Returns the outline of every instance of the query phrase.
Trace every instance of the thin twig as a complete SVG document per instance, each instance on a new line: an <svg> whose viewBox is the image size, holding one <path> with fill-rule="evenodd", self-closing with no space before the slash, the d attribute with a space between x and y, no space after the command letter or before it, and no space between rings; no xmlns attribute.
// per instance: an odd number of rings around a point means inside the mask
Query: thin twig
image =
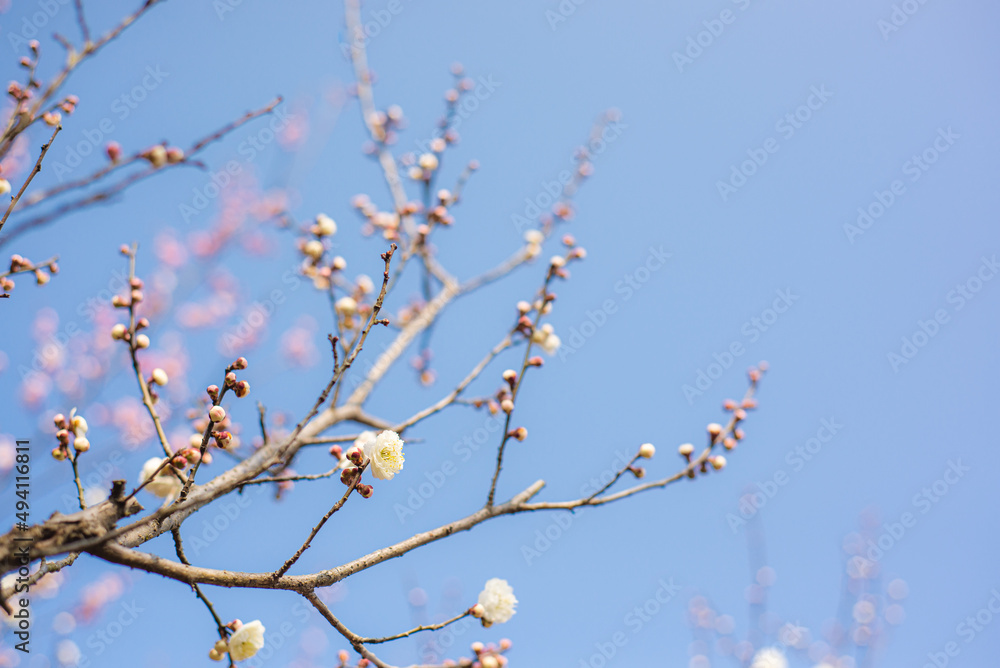
<svg viewBox="0 0 1000 668"><path fill-rule="evenodd" d="M46 155L56 136L62 129L61 123L55 129L48 142L42 146L39 156L33 168L17 194L13 199L0 220L0 229L1 231L8 218L28 186L35 176L40 172L42 162Z"/></svg>
<svg viewBox="0 0 1000 668"><path fill-rule="evenodd" d="M291 567L311 545L311 542L334 513L341 509L351 495L355 490L357 485L361 480L362 474L369 464L366 461L357 471L354 475L345 493L331 508L312 529L307 539L302 545L272 576L276 580L286 573Z"/></svg>
<svg viewBox="0 0 1000 668"><path fill-rule="evenodd" d="M437 624L427 625L422 625L404 632L390 636L378 638L360 638L360 642L367 644L378 644L408 637L416 633L424 631L441 629L470 615L471 611L467 611L452 618Z"/></svg>

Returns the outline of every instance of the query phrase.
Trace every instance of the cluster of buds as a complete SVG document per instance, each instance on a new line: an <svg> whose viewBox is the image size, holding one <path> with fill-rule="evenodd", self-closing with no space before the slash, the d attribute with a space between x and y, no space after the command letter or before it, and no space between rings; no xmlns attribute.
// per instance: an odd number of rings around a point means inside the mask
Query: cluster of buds
<svg viewBox="0 0 1000 668"><path fill-rule="evenodd" d="M127 343L132 342L132 334L124 324L118 323L111 328L111 336L113 340L121 340ZM135 337L135 347L138 349L144 349L149 347L150 343L149 337L144 334L137 334ZM138 332L150 326L148 319L143 317L136 320L135 330ZM156 380L151 377L151 379L154 383L159 384ZM118 306L122 308L127 306Z"/></svg>
<svg viewBox="0 0 1000 668"><path fill-rule="evenodd" d="M544 351L549 355L555 355L561 345L561 340L559 336L555 334L553 326L549 323L545 323L540 327L533 330L530 338L533 343L539 344Z"/></svg>
<svg viewBox="0 0 1000 668"><path fill-rule="evenodd" d="M419 241L423 244L430 230L430 225L437 224L448 226L454 224L454 219L449 212L448 207L455 201L451 191L447 189L439 189L436 194L436 203L427 213L428 224L418 227Z"/></svg>
<svg viewBox="0 0 1000 668"><path fill-rule="evenodd" d="M184 470L188 465L192 465L202 460L200 449L200 440L197 444L193 443L189 446L178 451L171 460L171 466L178 470ZM210 456L207 452L205 456L206 463L210 463Z"/></svg>
<svg viewBox="0 0 1000 668"><path fill-rule="evenodd" d="M168 164L176 164L182 162L185 157L183 150L177 147L165 147L164 145L158 144L147 149L140 154L141 157L149 162L154 168L158 169ZM111 159L115 162L115 157Z"/></svg>
<svg viewBox="0 0 1000 668"><path fill-rule="evenodd" d="M334 220L323 213L317 215L314 222L309 229L310 236L300 238L298 242L298 248L304 257L303 273L313 279L314 285L317 289L329 289L334 271L341 271L346 268L346 261L341 257L335 257L328 265L322 262L327 249L324 240L334 235L338 229Z"/></svg>
<svg viewBox="0 0 1000 668"><path fill-rule="evenodd" d="M68 418L62 413L55 415L53 419L56 430L57 447L52 450L52 457L61 462L68 458L72 460L74 456L69 452L70 442L72 436L72 446L77 456L81 453L90 449L90 443L86 436L88 429L88 425L86 421L81 415L77 415L75 407Z"/></svg>
<svg viewBox="0 0 1000 668"><path fill-rule="evenodd" d="M341 478L341 482L349 487L354 486L366 498L371 497L371 492L364 488L368 487L361 484L361 469L365 460L364 450L360 445L354 444L345 453L340 446L334 446L330 448L330 454L334 456L339 460L338 467L342 469Z"/></svg>
<svg viewBox="0 0 1000 668"><path fill-rule="evenodd" d="M18 82L12 81L9 85L7 91L12 98L20 104L22 104L30 100L32 96L31 87L35 87L34 82L30 83L28 88L22 87Z"/></svg>
<svg viewBox="0 0 1000 668"><path fill-rule="evenodd" d="M485 644L481 642L473 642L470 648L474 655L474 659L470 660L464 657L459 660L459 665L468 665L477 666L480 668L501 668L508 665L508 658L503 654L510 649L513 643L508 639L504 638L497 644L491 643ZM476 616L476 607L483 608L478 604L472 608L472 616Z"/></svg>
<svg viewBox="0 0 1000 668"><path fill-rule="evenodd" d="M433 357L433 353L430 348L423 348L418 354L411 358L410 365L416 372L420 383L424 386L430 386L437 380L437 373L431 368L431 364Z"/></svg>
<svg viewBox="0 0 1000 668"><path fill-rule="evenodd" d="M337 668L349 668L349 662L350 656L347 650L342 649L338 653L338 659L339 663ZM361 658L356 665L356 668L367 668L371 665L369 660L365 658Z"/></svg>
<svg viewBox="0 0 1000 668"><path fill-rule="evenodd" d="M396 142L398 135L397 131L404 128L406 124L403 109L398 105L392 105L384 111L375 111L367 116L366 121L372 134L374 141L366 144L363 149L366 154L373 155L378 153L378 145L390 145Z"/></svg>
<svg viewBox="0 0 1000 668"><path fill-rule="evenodd" d="M640 466L636 466L634 462L640 459L651 459L655 454L655 447L650 443L643 443L640 447L632 462L624 469L632 474L638 479L644 478L646 472L644 467Z"/></svg>
<svg viewBox="0 0 1000 668"><path fill-rule="evenodd" d="M569 271L566 267L571 262L584 259L586 256L586 250L576 244L575 238L568 234L563 236L562 241L563 245L568 249L565 255L555 255L550 259L549 266L549 270L552 276L564 279L569 278Z"/></svg>
<svg viewBox="0 0 1000 668"><path fill-rule="evenodd" d="M79 98L75 95L69 95L60 103L59 108L68 115L70 115L75 112L76 107L79 103Z"/></svg>
<svg viewBox="0 0 1000 668"><path fill-rule="evenodd" d="M405 204L402 211L396 212L380 211L366 194L358 194L352 198L351 205L365 218L365 222L361 229L361 233L365 236L370 236L379 230L385 240L397 240L399 236L399 229L402 216L410 216L420 211L422 207L418 203L410 202Z"/></svg>
<svg viewBox="0 0 1000 668"><path fill-rule="evenodd" d="M15 283L9 276L13 274L33 272L36 284L40 286L49 283L52 274L57 274L59 270L58 264L54 260L40 265L36 265L26 258L15 253L11 258L8 272L0 277L0 291L6 294L13 290ZM7 182L0 178L0 186ZM0 194L4 189L0 187Z"/></svg>
<svg viewBox="0 0 1000 668"><path fill-rule="evenodd" d="M420 181L429 182L438 168L440 163L437 152L428 152L422 154L416 159L416 163L409 168L408 175L411 179ZM442 151L445 147L445 143L443 139L436 139L431 142L432 150L439 147Z"/></svg>
<svg viewBox="0 0 1000 668"><path fill-rule="evenodd" d="M169 381L169 377L166 371L161 368L156 367L146 379L146 385L151 398L154 404L158 401L159 395L155 388L165 386ZM123 324L117 326L124 328ZM113 329L113 338L115 334Z"/></svg>

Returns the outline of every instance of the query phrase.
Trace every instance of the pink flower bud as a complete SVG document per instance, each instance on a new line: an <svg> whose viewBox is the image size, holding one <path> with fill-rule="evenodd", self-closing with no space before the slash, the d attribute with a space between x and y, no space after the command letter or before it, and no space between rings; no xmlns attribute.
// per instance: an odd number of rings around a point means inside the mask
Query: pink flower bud
<svg viewBox="0 0 1000 668"><path fill-rule="evenodd" d="M522 426L510 431L507 435L519 441L524 441L527 436L527 429Z"/></svg>
<svg viewBox="0 0 1000 668"><path fill-rule="evenodd" d="M504 399L500 404L501 409L506 413L511 413L514 408L514 403L509 399Z"/></svg>
<svg viewBox="0 0 1000 668"><path fill-rule="evenodd" d="M482 618L485 613L485 607L481 604L477 603L469 609L471 615L476 618Z"/></svg>
<svg viewBox="0 0 1000 668"><path fill-rule="evenodd" d="M716 423L710 423L707 427L708 432L713 438L721 434L723 428L720 424Z"/></svg>
<svg viewBox="0 0 1000 668"><path fill-rule="evenodd" d="M114 163L118 162L121 156L122 150L120 145L118 142L110 141L106 146L105 151L109 159Z"/></svg>
<svg viewBox="0 0 1000 668"><path fill-rule="evenodd" d="M224 409L220 406L213 406L209 412L209 417L212 422L216 423L220 422L225 419L226 413Z"/></svg>
<svg viewBox="0 0 1000 668"><path fill-rule="evenodd" d="M248 381L240 381L235 384L234 388L234 392L238 398L242 398L246 396L249 392L250 387Z"/></svg>
<svg viewBox="0 0 1000 668"><path fill-rule="evenodd" d="M335 458L339 460L342 456L342 447L338 445L334 445L329 449L329 453Z"/></svg>
<svg viewBox="0 0 1000 668"><path fill-rule="evenodd" d="M244 357L239 357L233 362L232 367L234 369L240 370L248 368L248 360Z"/></svg>
<svg viewBox="0 0 1000 668"><path fill-rule="evenodd" d="M57 413L53 418L54 424L57 428L63 429L67 429L67 423L65 415L61 413Z"/></svg>
<svg viewBox="0 0 1000 668"><path fill-rule="evenodd" d="M694 445L690 443L686 443L679 446L678 451L682 456L686 457L690 457L694 450Z"/></svg>

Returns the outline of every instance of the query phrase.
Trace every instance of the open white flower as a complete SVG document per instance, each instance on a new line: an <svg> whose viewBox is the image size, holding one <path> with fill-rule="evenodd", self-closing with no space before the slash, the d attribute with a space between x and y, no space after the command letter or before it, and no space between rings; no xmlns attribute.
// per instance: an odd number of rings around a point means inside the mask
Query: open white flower
<svg viewBox="0 0 1000 668"><path fill-rule="evenodd" d="M382 480L390 480L403 468L404 458L402 451L404 443L396 432L389 430L381 431L374 439L367 439L363 446L365 455L370 462L370 469L375 478Z"/></svg>
<svg viewBox="0 0 1000 668"><path fill-rule="evenodd" d="M758 651L754 657L750 668L788 668L788 663L787 659L782 651L773 647L767 647Z"/></svg>
<svg viewBox="0 0 1000 668"><path fill-rule="evenodd" d="M545 353L551 356L556 354L561 345L561 339L555 333L551 333L542 341L541 346Z"/></svg>
<svg viewBox="0 0 1000 668"><path fill-rule="evenodd" d="M170 471L168 466L159 472L144 488L151 493L162 498L173 498L182 490L182 482ZM164 460L163 458L154 457L146 461L140 473L139 480L140 485L151 477Z"/></svg>
<svg viewBox="0 0 1000 668"><path fill-rule="evenodd" d="M490 624L507 622L515 613L515 607L518 601L513 594L513 590L506 580L493 578L486 582L484 589L479 595L478 602L484 609L484 621Z"/></svg>
<svg viewBox="0 0 1000 668"><path fill-rule="evenodd" d="M230 638L228 646L230 657L235 661L241 661L252 657L265 645L264 634L266 629L258 619L241 626Z"/></svg>

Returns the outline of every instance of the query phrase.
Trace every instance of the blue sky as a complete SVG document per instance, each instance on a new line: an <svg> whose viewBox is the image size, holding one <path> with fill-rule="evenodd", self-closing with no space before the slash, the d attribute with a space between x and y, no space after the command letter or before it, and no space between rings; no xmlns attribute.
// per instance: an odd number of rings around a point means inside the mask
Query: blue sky
<svg viewBox="0 0 1000 668"><path fill-rule="evenodd" d="M480 162L451 228L436 238L442 262L462 278L498 263L522 243L516 219L541 200L602 111L619 109L621 123L576 199L577 215L567 228L589 252L562 286L552 320L565 348L525 385L517 416L531 436L511 449L498 492L505 498L544 477L546 501L566 499L644 441L659 447L647 473L658 478L678 470L677 444L700 440L725 398L742 395L747 365L770 362L746 435L722 473L557 520L551 513L500 519L355 576L336 592L334 610L359 634L383 635L464 610L491 576L508 579L520 601L517 615L503 627L465 630L448 656L467 654L470 641L512 638L512 665L597 665L601 645L616 644L609 665L682 665L706 650L714 666L734 663L700 644L686 617L690 597L703 595L720 614L732 614L739 639L757 628L744 593L763 564L775 569L766 610L821 637L829 619L845 621L846 535L885 544L871 588L882 606L889 581L906 581L905 618L873 653L846 648L859 665L920 666L955 641L954 665L983 666L1000 651L996 621L970 635L959 626L988 605L1000 583L995 561L998 453L988 423L997 401L998 171L996 6L970 2L597 2L426 3L376 0L364 5L378 106L400 104L409 118L400 153L431 135L456 60L479 85L481 102L461 117L461 141L444 160L446 183L472 158ZM341 225L336 241L352 272L378 276L381 241L359 237L349 198L361 192L387 204L377 165L360 154L365 137L355 100L344 97L352 75L338 45L344 34L341 4L172 0L157 8L74 75L66 90L81 97L36 184L56 185L55 165L96 131L132 151L164 139L183 146L280 94L288 111L308 120L308 137L294 152L275 140L246 148L268 121L246 126L202 154L209 171L173 170L135 187L112 205L75 214L4 249L37 259L58 253L62 273L41 290L21 280L0 321L7 364L0 376L0 432L50 447L45 425L53 411L71 408L54 393L36 413L21 409L19 366L37 350L29 325L43 306L87 332L97 327L85 305L115 280L121 242L140 243L140 274L154 266L154 238L171 228L181 241L216 221L221 197L186 219L182 210L231 159L263 189L288 188L290 213L302 221L324 210ZM304 572L329 567L473 511L485 497L497 438L464 461L460 442L488 425L483 414L453 407L412 432L404 473L330 524L296 568ZM54 665L58 642L71 638L96 665L180 666L203 660L214 632L202 605L183 586L154 576L126 575L123 592L95 619L63 637L51 628L58 609L76 607L84 587L110 570L89 557L67 571L58 601L40 601L33 668ZM269 228L262 256L231 248L215 258L236 280L238 298L250 303L282 290L258 345L246 351L253 399L298 418L328 378L326 356L301 370L278 354L282 332L311 316L319 351L332 323L322 295L281 279L297 262L293 236ZM370 409L397 420L442 396L505 333L515 301L531 296L545 268L537 263L449 308L434 334L436 385L420 388L403 360L370 401ZM261 494L194 560L204 565L257 571L276 568L343 488L331 482L300 486L281 503ZM288 593L212 591L223 618L261 619L280 646L266 665L330 665L344 642ZM97 429L82 473L133 478L156 444L122 449L109 425ZM238 325L238 313L212 331L185 335L192 388L215 381L228 358L215 347L219 332ZM28 0L0 14L0 64L8 79L20 76L11 40L46 3ZM37 519L58 508L71 485L67 467L39 456ZM44 75L58 52L51 31L77 36L71 2L58 7L42 29ZM88 402L108 404L136 389L118 356ZM179 271L175 307L206 289L216 268L201 263ZM402 521L394 510L451 460L458 471ZM136 2L88 3L89 21L104 32ZM402 665L422 660L426 647L419 636L383 649L385 659ZM140 609L121 636L98 651L93 640L127 605ZM629 614L656 596L664 581L681 590L640 625ZM768 497L746 526L734 521L746 492ZM154 345L181 331L176 309L152 327ZM512 359L496 363L471 393L488 393ZM322 471L329 458L317 449L296 465L300 471ZM252 431L255 405L244 401L232 413ZM185 524L196 537L216 511L208 509ZM166 656L149 638L181 633ZM546 531L558 538L535 557L527 552ZM429 597L422 614L409 605L414 587ZM390 333L376 331L368 354L388 343ZM793 666L813 666L806 654L789 650ZM172 546L163 537L147 548L169 556ZM103 164L91 154L73 177ZM779 642L765 631L759 645Z"/></svg>

